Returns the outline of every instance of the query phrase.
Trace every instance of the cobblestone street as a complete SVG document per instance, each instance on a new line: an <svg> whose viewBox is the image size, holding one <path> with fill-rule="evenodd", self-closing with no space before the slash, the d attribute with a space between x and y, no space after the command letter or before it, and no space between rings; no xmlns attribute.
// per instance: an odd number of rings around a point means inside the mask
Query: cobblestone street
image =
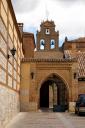
<svg viewBox="0 0 85 128"><path fill-rule="evenodd" d="M31 112L27 113L26 111L26 113L22 112L24 113L19 113L11 122L6 128L85 128L85 116L78 116L73 113L69 113L67 112L63 113L49 112Z"/></svg>

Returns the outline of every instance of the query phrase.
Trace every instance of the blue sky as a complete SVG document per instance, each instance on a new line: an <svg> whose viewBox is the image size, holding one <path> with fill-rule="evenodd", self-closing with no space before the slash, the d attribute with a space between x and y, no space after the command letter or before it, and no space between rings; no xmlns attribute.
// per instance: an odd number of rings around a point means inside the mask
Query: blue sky
<svg viewBox="0 0 85 128"><path fill-rule="evenodd" d="M13 5L15 12L16 17L18 22L23 22L24 24L24 31L33 32L36 36L36 31L39 30L41 22L44 20L45 21L48 17L48 20L54 20L54 21L56 25L56 31L59 30L60 44L61 45L64 40L65 36L67 36L69 40L70 39L74 39L80 37L84 37L85 35L85 0L12 0Z"/></svg>

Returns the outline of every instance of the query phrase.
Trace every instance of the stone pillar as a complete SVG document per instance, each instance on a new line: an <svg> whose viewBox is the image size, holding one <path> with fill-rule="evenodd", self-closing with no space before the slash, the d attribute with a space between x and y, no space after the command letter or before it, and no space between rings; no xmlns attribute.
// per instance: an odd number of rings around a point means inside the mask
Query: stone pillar
<svg viewBox="0 0 85 128"><path fill-rule="evenodd" d="M49 108L53 108L53 90L52 86L49 85Z"/></svg>
<svg viewBox="0 0 85 128"><path fill-rule="evenodd" d="M55 83L53 83L53 105L57 105L57 87Z"/></svg>
<svg viewBox="0 0 85 128"><path fill-rule="evenodd" d="M78 94L78 84L77 80L74 80L72 83L72 88L71 86L72 90L71 88L72 94L71 99L69 103L69 111L70 111L74 112L75 110L75 102L77 98Z"/></svg>
<svg viewBox="0 0 85 128"><path fill-rule="evenodd" d="M69 102L69 111L71 112L75 112L75 102Z"/></svg>
<svg viewBox="0 0 85 128"><path fill-rule="evenodd" d="M37 111L38 108L37 97L35 84L35 80L33 80L32 79L30 88L29 92L30 96L29 94L29 105L28 110L31 111Z"/></svg>
<svg viewBox="0 0 85 128"><path fill-rule="evenodd" d="M78 96L78 85L77 74L75 77L75 73L77 73L77 65L78 67L77 63L74 63L72 69L71 73L72 77L71 76L72 81L71 86L71 98L69 102L69 111L70 111L74 112L75 110L75 102Z"/></svg>

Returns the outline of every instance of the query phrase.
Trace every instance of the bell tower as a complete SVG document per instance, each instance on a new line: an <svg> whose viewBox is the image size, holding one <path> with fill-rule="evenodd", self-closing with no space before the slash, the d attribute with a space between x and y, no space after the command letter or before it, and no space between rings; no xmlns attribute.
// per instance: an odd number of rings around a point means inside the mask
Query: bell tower
<svg viewBox="0 0 85 128"><path fill-rule="evenodd" d="M37 51L50 51L48 50L54 51L59 49L58 45L59 41L59 31L56 32L55 29L55 25L53 21L47 21L49 20L46 21L41 23L40 27L40 31L37 31L37 41L36 45L37 47Z"/></svg>

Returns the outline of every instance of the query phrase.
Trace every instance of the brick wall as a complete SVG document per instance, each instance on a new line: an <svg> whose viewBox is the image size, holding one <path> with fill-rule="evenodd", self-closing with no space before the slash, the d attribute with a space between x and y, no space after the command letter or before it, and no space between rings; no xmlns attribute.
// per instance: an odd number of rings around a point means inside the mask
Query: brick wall
<svg viewBox="0 0 85 128"><path fill-rule="evenodd" d="M45 58L43 59L49 59L47 58L52 59L62 59L63 57L63 53L59 51L55 52L57 51L51 51L53 52L49 51L35 51L34 56L34 58L39 58L37 59L41 58L39 59L43 58L41 59Z"/></svg>
<svg viewBox="0 0 85 128"><path fill-rule="evenodd" d="M12 90L0 85L0 128L5 128L5 127L8 123L20 110L19 100L19 96L18 93Z"/></svg>
<svg viewBox="0 0 85 128"><path fill-rule="evenodd" d="M34 39L34 35L30 33L24 33L23 36L23 49L24 57L27 58L34 57L34 52L35 44Z"/></svg>

